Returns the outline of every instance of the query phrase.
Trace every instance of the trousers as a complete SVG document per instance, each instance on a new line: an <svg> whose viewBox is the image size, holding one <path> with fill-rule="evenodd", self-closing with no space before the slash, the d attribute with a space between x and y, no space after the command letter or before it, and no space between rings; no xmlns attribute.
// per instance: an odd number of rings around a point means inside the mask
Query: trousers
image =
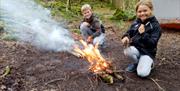
<svg viewBox="0 0 180 91"><path fill-rule="evenodd" d="M153 63L153 59L148 55L141 55L137 48L133 47L135 46L131 46L125 49L124 50L124 54L133 61L133 62L138 64L137 67L136 71L137 69L137 75L142 77L146 77L150 74L152 67Z"/></svg>
<svg viewBox="0 0 180 91"><path fill-rule="evenodd" d="M81 34L84 40L86 41L88 38L88 36L90 36L94 34L94 33L87 25L81 24L80 27ZM96 45L94 44L99 43L99 45L103 45L105 41L105 33L101 33L101 34L93 39L93 44Z"/></svg>

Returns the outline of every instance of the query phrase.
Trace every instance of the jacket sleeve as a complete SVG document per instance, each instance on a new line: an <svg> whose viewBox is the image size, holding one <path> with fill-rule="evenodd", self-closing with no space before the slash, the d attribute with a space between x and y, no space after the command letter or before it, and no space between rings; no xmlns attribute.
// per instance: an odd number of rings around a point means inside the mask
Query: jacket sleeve
<svg viewBox="0 0 180 91"><path fill-rule="evenodd" d="M81 25L84 21L85 20L81 20L79 24L79 28L80 30Z"/></svg>
<svg viewBox="0 0 180 91"><path fill-rule="evenodd" d="M95 28L96 32L91 36L94 38L100 35L101 33L101 25L99 21L95 21L94 24L95 22Z"/></svg>
<svg viewBox="0 0 180 91"><path fill-rule="evenodd" d="M133 22L128 30L122 37L122 38L126 37L131 38L135 35L135 31L138 29L139 25L136 21L134 22Z"/></svg>
<svg viewBox="0 0 180 91"><path fill-rule="evenodd" d="M158 41L161 35L161 29L159 25L160 24L158 24L154 25L154 26L151 34L146 33L146 32L142 34L142 38L140 39L142 39L142 43L148 47L149 48L156 48Z"/></svg>

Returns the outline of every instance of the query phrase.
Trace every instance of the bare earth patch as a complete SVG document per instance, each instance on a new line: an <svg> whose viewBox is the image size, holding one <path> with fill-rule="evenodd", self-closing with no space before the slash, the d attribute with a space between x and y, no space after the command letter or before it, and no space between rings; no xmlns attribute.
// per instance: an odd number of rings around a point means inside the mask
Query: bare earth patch
<svg viewBox="0 0 180 91"><path fill-rule="evenodd" d="M158 45L158 49L157 58L155 62L155 67L151 74L148 78L141 78L135 75L137 73L128 73L124 72L125 67L131 62L123 55L123 47L120 41L123 32L119 30L113 26L106 24L107 42L107 47L102 51L102 55L108 60L112 61L117 70L122 71L123 75L126 79L123 81L117 81L113 84L109 85L103 82L90 72L88 70L88 64L85 59L79 58L71 54L64 52L58 52L58 53L46 51L41 51L30 45L17 42L13 42L0 40L0 75L3 75L6 66L10 66L10 73L4 77L0 78L0 90L3 91L160 91L158 90L167 91L178 91L180 88L180 44L180 31L176 31L164 30L162 36Z"/></svg>

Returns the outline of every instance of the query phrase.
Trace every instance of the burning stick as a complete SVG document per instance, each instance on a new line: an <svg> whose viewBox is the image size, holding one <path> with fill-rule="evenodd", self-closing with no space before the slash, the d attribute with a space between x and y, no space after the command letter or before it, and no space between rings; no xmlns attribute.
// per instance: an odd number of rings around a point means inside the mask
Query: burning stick
<svg viewBox="0 0 180 91"><path fill-rule="evenodd" d="M106 82L112 84L114 80L114 77L118 78L120 80L124 80L124 78L120 75L119 75L115 72L114 71L113 67L111 62L105 60L101 55L99 50L98 49L98 44L95 45L95 46L91 44L87 44L85 41L81 40L80 41L84 47L83 49L80 49L77 45L74 50L76 54L77 53L81 55L81 57L88 59L87 60L90 64L89 70L94 73L98 75Z"/></svg>

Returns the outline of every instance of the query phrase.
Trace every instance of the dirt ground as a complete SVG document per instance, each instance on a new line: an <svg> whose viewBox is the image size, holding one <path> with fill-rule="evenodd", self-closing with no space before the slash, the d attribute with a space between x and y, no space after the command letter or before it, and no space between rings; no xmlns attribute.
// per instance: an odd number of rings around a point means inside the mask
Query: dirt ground
<svg viewBox="0 0 180 91"><path fill-rule="evenodd" d="M79 58L69 53L65 52L50 52L46 51L38 50L34 47L30 45L12 41L8 41L0 40L0 75L3 75L6 66L10 66L10 73L4 77L0 79L0 91L178 91L180 88L180 31L164 30L163 31L158 47L157 57L155 63L155 69L153 69L151 75L147 78L141 78L135 75L137 73L128 73L123 71L130 62L123 54L123 47L120 41L123 31L121 31L113 25L109 24L106 24L107 43L107 47L102 51L102 55L108 60L112 61L114 66L121 71L125 79L124 81L117 81L113 83L115 84L110 85L96 78L92 73L88 71L88 64L85 59Z"/></svg>

